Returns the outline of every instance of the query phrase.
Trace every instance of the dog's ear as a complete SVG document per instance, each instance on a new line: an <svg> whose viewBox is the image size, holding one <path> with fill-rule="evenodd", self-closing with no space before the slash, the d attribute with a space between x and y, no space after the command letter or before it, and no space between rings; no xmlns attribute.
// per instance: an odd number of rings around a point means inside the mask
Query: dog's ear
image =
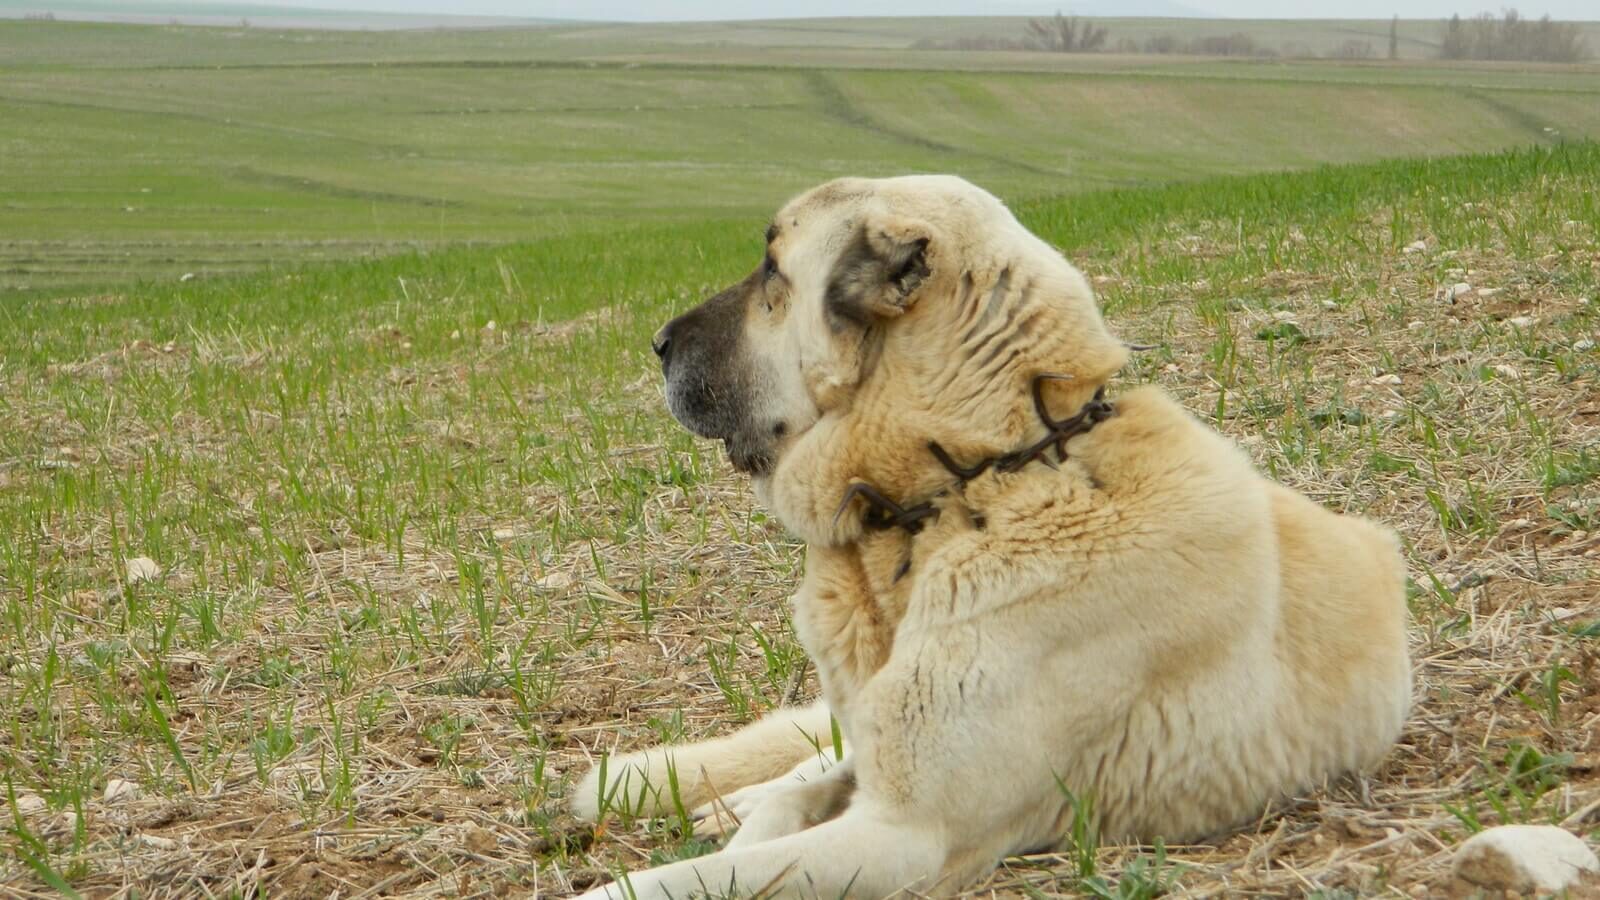
<svg viewBox="0 0 1600 900"><path fill-rule="evenodd" d="M930 276L928 253L931 240L930 230L921 222L900 218L874 217L858 225L853 236L839 256L828 279L825 301L828 312L839 320L867 326L877 319L897 316L904 313L916 299L920 285Z"/></svg>

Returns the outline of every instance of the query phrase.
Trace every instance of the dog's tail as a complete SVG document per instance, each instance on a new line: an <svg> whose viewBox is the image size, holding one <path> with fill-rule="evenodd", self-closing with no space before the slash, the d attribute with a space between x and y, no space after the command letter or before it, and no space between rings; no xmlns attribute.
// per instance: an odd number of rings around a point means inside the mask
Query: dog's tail
<svg viewBox="0 0 1600 900"><path fill-rule="evenodd" d="M578 819L593 822L609 811L629 816L662 817L690 811L742 787L775 779L819 752L834 753L832 721L827 706L820 701L808 707L785 707L726 737L680 746L669 746L605 758L586 774L570 796L570 807Z"/></svg>

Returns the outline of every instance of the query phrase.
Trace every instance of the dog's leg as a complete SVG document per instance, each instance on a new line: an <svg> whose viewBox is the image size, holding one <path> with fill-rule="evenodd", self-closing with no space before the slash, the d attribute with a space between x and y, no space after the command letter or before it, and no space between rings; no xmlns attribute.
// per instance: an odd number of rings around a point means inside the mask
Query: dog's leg
<svg viewBox="0 0 1600 900"><path fill-rule="evenodd" d="M781 709L727 737L681 746L669 746L607 758L604 767L604 784L599 764L589 771L570 795L571 810L580 820L597 821L605 811L618 811L649 817L672 815L680 808L692 811L745 787L778 778L803 761L809 760L831 747L831 719L826 704L820 702L808 707ZM671 787L674 775L677 787L676 797Z"/></svg>
<svg viewBox="0 0 1600 900"><path fill-rule="evenodd" d="M696 836L711 837L725 834L738 828L770 798L786 792L791 788L816 782L845 764L836 755L834 746L825 746L820 753L816 753L776 779L748 786L721 796L693 811Z"/></svg>
<svg viewBox="0 0 1600 900"><path fill-rule="evenodd" d="M719 897L780 896L836 900L841 897L882 898L907 890L918 893L949 892L939 884L948 851L940 830L925 823L909 823L887 815L877 804L864 804L852 807L837 818L798 833L746 847L735 848L631 875L624 881L586 892L580 900L663 900L705 895Z"/></svg>
<svg viewBox="0 0 1600 900"><path fill-rule="evenodd" d="M841 814L849 805L856 786L852 761L847 759L816 778L803 781L780 780L776 787L762 795L743 817L742 823L733 837L726 845L727 849L741 848L793 834L829 820Z"/></svg>

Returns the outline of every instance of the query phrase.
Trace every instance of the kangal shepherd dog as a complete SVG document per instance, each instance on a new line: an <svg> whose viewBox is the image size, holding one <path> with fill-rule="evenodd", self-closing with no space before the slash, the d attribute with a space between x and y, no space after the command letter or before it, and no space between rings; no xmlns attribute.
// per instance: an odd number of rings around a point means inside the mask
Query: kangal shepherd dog
<svg viewBox="0 0 1600 900"><path fill-rule="evenodd" d="M1396 739L1410 704L1403 565L1393 533L1365 520L1337 515L1256 473L1245 455L1155 387L1106 390L1130 350L1107 331L1084 277L989 194L953 176L829 182L787 203L770 225L764 262L748 277L663 327L655 338L672 415L696 434L724 441L733 465L750 475L758 498L807 545L804 579L793 599L795 628L818 671L824 703L779 711L722 739L613 756L574 789L575 814L592 821L612 808L658 815L692 809L704 832L738 829L720 852L640 872L585 896L791 895L826 898L953 893L989 872L1005 856L1057 845L1084 797L1105 839L1193 841L1258 817L1272 800L1376 764Z"/></svg>

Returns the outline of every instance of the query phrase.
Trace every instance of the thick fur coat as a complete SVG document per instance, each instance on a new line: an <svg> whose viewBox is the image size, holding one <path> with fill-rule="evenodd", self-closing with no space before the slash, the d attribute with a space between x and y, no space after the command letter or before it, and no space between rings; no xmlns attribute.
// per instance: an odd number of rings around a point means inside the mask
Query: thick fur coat
<svg viewBox="0 0 1600 900"><path fill-rule="evenodd" d="M833 181L793 200L773 220L766 259L753 275L665 327L657 336L673 414L694 431L726 441L733 464L751 474L758 497L807 545L806 574L794 598L796 632L818 668L824 702L783 711L720 740L614 756L574 789L574 812L592 820L610 807L664 813L681 804L697 810L709 832L739 826L722 852L630 875L628 889L639 897L773 893L826 897L953 892L984 874L1006 855L1055 845L1071 823L1074 797L1088 799L1105 838L1188 840L1215 834L1259 815L1271 800L1379 762L1398 735L1410 702L1403 568L1394 534L1362 519L1337 515L1262 477L1238 449L1152 386L1111 392L1115 415L1065 444L1066 456L960 482L928 450L934 440L963 463L1005 454L1047 435L1028 388L1035 375L1057 373L1042 395L1056 419L1082 408L1126 361L1127 349L1106 330L1084 277L988 194L954 177ZM855 483L907 505L929 501L940 511L918 531L867 529ZM836 758L830 716L844 737L843 760ZM617 884L591 896L625 896Z"/></svg>

